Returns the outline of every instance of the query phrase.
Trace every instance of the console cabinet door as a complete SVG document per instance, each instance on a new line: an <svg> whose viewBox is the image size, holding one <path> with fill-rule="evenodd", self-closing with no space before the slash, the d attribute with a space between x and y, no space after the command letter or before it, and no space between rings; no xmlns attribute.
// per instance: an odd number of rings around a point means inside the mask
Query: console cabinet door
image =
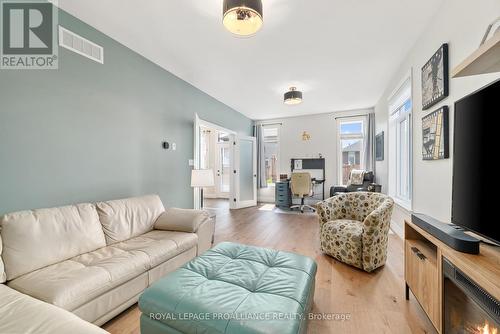
<svg viewBox="0 0 500 334"><path fill-rule="evenodd" d="M439 281L438 275L436 250L434 250L424 242L419 240L405 240L406 261L405 266L405 273L406 281L412 292L436 328L440 328L439 309L439 289L438 285Z"/></svg>

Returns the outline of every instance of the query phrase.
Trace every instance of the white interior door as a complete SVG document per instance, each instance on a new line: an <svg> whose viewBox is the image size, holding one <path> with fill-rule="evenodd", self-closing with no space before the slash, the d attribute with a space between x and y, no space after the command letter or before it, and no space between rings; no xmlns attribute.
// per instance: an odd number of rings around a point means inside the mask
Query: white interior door
<svg viewBox="0 0 500 334"><path fill-rule="evenodd" d="M257 162L256 141L255 137L232 135L233 153L233 157L232 161L233 165L233 188L230 204L232 209L236 209L254 206L257 206Z"/></svg>
<svg viewBox="0 0 500 334"><path fill-rule="evenodd" d="M216 144L216 166L215 170L216 188L216 198L229 198L230 194L231 170L231 161L230 142L220 142Z"/></svg>

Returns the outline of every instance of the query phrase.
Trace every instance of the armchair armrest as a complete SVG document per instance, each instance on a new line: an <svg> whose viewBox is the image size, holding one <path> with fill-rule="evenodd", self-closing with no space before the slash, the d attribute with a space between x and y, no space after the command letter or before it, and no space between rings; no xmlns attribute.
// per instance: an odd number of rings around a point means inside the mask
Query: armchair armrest
<svg viewBox="0 0 500 334"><path fill-rule="evenodd" d="M164 230L186 232L192 233L196 233L201 224L210 218L208 212L200 210L185 209L175 208L167 208L158 218L154 224L154 228L160 230Z"/></svg>
<svg viewBox="0 0 500 334"><path fill-rule="evenodd" d="M387 250L388 234L390 226L390 222L394 203L391 198L387 198L381 205L369 214L366 217L363 222L363 231L362 236L363 250L362 257L364 270L371 272L385 262L387 255Z"/></svg>

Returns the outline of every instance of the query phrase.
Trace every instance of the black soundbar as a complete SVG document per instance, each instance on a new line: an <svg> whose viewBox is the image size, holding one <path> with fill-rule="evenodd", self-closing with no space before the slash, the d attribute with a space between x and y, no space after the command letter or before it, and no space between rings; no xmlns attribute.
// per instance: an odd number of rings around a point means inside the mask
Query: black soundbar
<svg viewBox="0 0 500 334"><path fill-rule="evenodd" d="M462 228L455 225L443 223L431 217L421 214L412 214L412 222L416 225L421 228L447 245L456 250L461 252L473 254L479 254L479 250L480 240L466 234Z"/></svg>

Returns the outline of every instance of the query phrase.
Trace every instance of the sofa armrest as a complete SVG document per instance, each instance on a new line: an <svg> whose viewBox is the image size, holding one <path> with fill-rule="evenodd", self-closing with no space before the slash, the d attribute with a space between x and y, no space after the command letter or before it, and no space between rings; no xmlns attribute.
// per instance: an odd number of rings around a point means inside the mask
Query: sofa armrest
<svg viewBox="0 0 500 334"><path fill-rule="evenodd" d="M196 233L198 237L198 241L197 254L199 256L212 247L214 239L215 225L215 216L211 216L200 224L198 229Z"/></svg>
<svg viewBox="0 0 500 334"><path fill-rule="evenodd" d="M161 230L177 231L193 233L197 232L201 224L210 218L208 212L200 210L185 209L175 208L168 208L158 217L154 224L154 229Z"/></svg>

